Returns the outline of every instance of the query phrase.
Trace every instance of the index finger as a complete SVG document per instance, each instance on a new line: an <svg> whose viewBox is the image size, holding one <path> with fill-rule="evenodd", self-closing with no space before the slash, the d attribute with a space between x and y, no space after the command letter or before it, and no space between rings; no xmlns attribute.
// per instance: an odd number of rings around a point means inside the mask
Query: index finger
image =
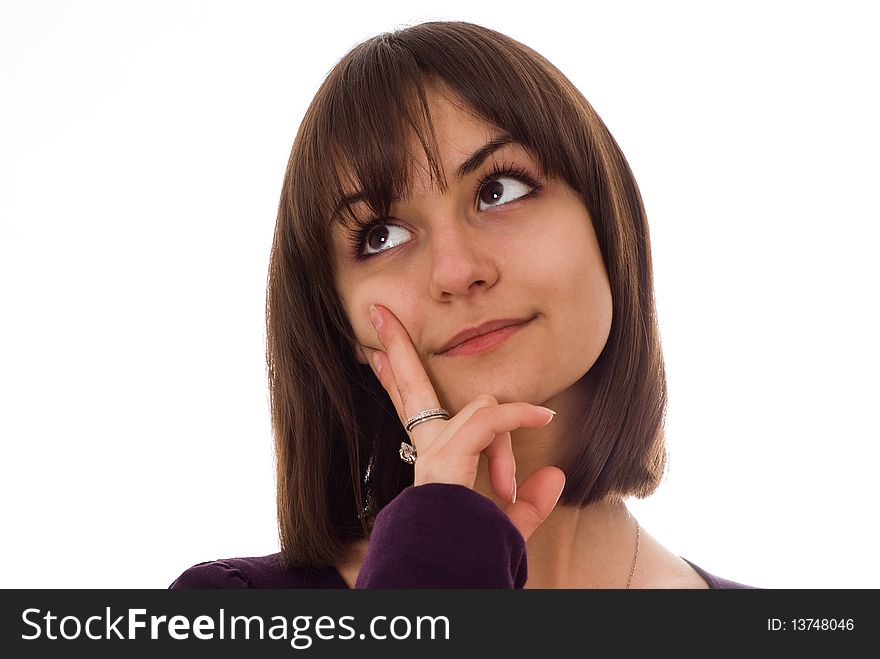
<svg viewBox="0 0 880 659"><path fill-rule="evenodd" d="M422 411L441 407L437 395L406 330L390 310L380 305L371 305L370 309L371 319L377 330L377 336L384 349L393 374L394 385L398 392L401 408L400 413L404 422ZM416 430L414 426L412 433Z"/></svg>

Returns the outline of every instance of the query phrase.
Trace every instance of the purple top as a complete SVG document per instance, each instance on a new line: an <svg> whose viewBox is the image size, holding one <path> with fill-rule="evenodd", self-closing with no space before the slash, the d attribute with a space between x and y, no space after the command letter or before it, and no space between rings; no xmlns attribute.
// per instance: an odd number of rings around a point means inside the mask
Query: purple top
<svg viewBox="0 0 880 659"><path fill-rule="evenodd" d="M356 588L523 588L527 578L526 544L524 538L501 509L490 499L464 486L433 483L405 489L378 513L370 538L367 554L357 577ZM267 556L216 560L199 563L186 570L171 584L170 588L348 588L336 567L283 569L277 552ZM712 589L738 589L751 587L714 576L685 559Z"/></svg>

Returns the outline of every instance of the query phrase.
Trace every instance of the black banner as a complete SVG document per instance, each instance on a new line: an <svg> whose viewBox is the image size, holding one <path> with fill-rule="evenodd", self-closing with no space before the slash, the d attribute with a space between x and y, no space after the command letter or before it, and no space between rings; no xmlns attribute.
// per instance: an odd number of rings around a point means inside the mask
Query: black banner
<svg viewBox="0 0 880 659"><path fill-rule="evenodd" d="M5 656L69 656L116 657L132 654L171 657L228 649L262 657L337 657L346 652L393 657L449 656L449 652L488 650L513 656L562 650L576 653L654 651L714 653L718 650L808 650L836 652L865 647L865 641L879 641L877 590L519 590L8 590L0 591L0 648Z"/></svg>

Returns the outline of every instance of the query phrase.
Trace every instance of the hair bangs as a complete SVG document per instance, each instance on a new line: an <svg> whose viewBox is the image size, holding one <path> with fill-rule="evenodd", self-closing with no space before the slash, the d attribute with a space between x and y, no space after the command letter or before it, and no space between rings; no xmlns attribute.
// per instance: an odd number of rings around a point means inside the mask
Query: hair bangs
<svg viewBox="0 0 880 659"><path fill-rule="evenodd" d="M328 101L331 120L326 138L331 150L335 167L336 197L334 220L349 228L365 212L358 207L366 207L372 216L381 217L388 216L392 203L410 195L416 161L412 154L416 148L421 148L425 155L431 180L438 181L444 191L446 185L439 161L436 135L430 114L424 78L416 62L398 49L393 49L396 56L395 65L386 69L376 66L377 62L387 58L388 44L379 43L370 48L362 47L358 56L353 57L335 79L337 83L330 92Z"/></svg>
<svg viewBox="0 0 880 659"><path fill-rule="evenodd" d="M365 211L377 218L389 215L391 203L409 196L416 160L412 155L421 147L428 164L428 175L446 191L446 179L439 160L437 140L428 105L426 87L432 86L460 109L508 134L531 154L545 176L564 178L574 189L582 189L584 172L594 171L590 157L584 162L589 140L583 135L584 117L570 101L572 87L557 68L533 51L510 50L508 60L499 65L498 52L508 50L506 38L479 30L472 39L450 39L440 47L434 39L424 40L416 30L385 34L357 46L328 79L334 81L326 96L328 124L325 144L329 144L337 170L333 173L336 187L333 219L349 229Z"/></svg>

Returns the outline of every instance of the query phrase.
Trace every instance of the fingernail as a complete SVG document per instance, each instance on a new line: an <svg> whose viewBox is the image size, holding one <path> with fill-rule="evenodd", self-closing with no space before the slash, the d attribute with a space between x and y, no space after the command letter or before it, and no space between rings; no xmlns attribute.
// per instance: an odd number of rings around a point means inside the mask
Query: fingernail
<svg viewBox="0 0 880 659"><path fill-rule="evenodd" d="M551 419L556 415L555 411L545 407L541 406L537 406L539 410L540 409L546 412L551 415Z"/></svg>
<svg viewBox="0 0 880 659"><path fill-rule="evenodd" d="M512 480L512 489L511 502L514 504L516 500L517 486L515 474Z"/></svg>
<svg viewBox="0 0 880 659"><path fill-rule="evenodd" d="M377 352L372 355L372 361L377 373L377 374L381 374L382 367L381 364L380 356L378 352Z"/></svg>
<svg viewBox="0 0 880 659"><path fill-rule="evenodd" d="M371 304L370 307L370 313L371 321L377 331L381 329L383 323L381 315L375 305Z"/></svg>

